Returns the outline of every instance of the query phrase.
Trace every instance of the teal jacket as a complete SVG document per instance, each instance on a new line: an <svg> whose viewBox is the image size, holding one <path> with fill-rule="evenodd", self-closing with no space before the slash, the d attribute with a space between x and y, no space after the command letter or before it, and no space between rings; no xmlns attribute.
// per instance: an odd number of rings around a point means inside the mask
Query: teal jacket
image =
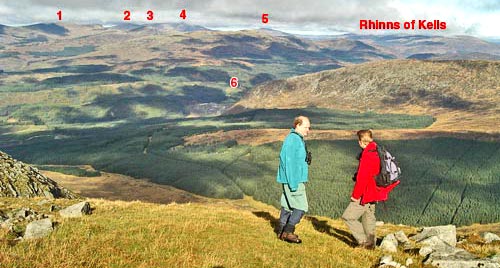
<svg viewBox="0 0 500 268"><path fill-rule="evenodd" d="M291 191L297 191L299 183L303 183L308 181L308 166L305 161L306 155L305 144L301 135L299 134L292 128L290 132L285 139L282 146L279 159L280 161L277 176L277 182L288 185Z"/></svg>

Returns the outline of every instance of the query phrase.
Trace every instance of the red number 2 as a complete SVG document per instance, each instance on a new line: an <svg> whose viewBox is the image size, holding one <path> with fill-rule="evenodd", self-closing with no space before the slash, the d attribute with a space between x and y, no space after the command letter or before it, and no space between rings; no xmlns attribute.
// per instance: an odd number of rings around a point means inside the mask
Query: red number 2
<svg viewBox="0 0 500 268"><path fill-rule="evenodd" d="M186 11L187 10L183 9L180 14L180 16L182 19L186 19L187 15L186 17Z"/></svg>
<svg viewBox="0 0 500 268"><path fill-rule="evenodd" d="M147 12L148 15L147 20L153 20L154 16L154 15L153 11L149 10Z"/></svg>
<svg viewBox="0 0 500 268"><path fill-rule="evenodd" d="M124 20L130 20L130 14L131 14L129 10L125 10L124 13Z"/></svg>

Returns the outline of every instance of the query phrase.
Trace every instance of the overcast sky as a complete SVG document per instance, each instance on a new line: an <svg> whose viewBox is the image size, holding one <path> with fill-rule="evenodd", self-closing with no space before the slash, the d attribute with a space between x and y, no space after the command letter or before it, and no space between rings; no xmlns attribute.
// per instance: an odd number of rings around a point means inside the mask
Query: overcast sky
<svg viewBox="0 0 500 268"><path fill-rule="evenodd" d="M184 22L219 29L249 29L267 27L294 33L307 34L329 34L349 32L372 34L384 33L379 31L369 30L359 31L359 19L367 19L383 21L410 21L414 19L446 21L447 29L438 31L424 31L404 30L405 34L422 33L446 35L471 35L479 37L500 37L500 0L425 0L419 1L397 0L352 0L348 1L332 0L288 0L284 1L272 0L0 0L0 24L11 25L58 22L57 11L62 10L63 22L74 23L88 23L111 24L123 21L123 10L131 10L131 23L148 23L183 22L179 16L180 10L187 9L187 18ZM262 13L269 13L269 24L262 24ZM154 18L152 22L146 20L148 10L154 11ZM396 33L394 30L385 33Z"/></svg>

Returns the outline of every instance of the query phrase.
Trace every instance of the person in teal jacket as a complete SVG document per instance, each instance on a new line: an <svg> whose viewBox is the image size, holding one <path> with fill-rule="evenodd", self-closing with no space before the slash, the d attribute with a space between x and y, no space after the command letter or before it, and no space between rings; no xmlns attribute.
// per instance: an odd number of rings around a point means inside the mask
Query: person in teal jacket
<svg viewBox="0 0 500 268"><path fill-rule="evenodd" d="M283 191L281 197L280 225L278 231L278 238L285 241L293 243L301 243L301 239L295 234L295 227L300 221L303 216L308 210L308 204L305 187L305 184L308 180L308 164L310 164L311 156L307 149L304 139L308 134L310 130L310 122L308 118L304 116L297 116L294 121L294 126L285 139L282 146L279 159L280 159L277 175L277 182L282 184Z"/></svg>

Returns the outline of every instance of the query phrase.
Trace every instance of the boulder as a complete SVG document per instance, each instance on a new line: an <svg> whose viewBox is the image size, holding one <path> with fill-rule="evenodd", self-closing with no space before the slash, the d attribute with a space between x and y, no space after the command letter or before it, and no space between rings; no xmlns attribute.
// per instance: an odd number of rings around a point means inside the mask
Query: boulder
<svg viewBox="0 0 500 268"><path fill-rule="evenodd" d="M52 232L53 230L53 225L52 220L47 218L48 219L45 219L34 221L28 224L24 235L24 239L28 239L41 238L46 236Z"/></svg>
<svg viewBox="0 0 500 268"><path fill-rule="evenodd" d="M485 233L481 233L480 237L484 239L486 243L490 243L494 241L500 241L500 237L497 235L493 233L489 232L483 232Z"/></svg>
<svg viewBox="0 0 500 268"><path fill-rule="evenodd" d="M430 254L434 251L431 247L426 246L419 248L419 254L420 256L424 256L424 257L429 255Z"/></svg>
<svg viewBox="0 0 500 268"><path fill-rule="evenodd" d="M403 231L399 231L395 233L394 232L395 237L398 241L401 245L402 244L405 249L407 249L411 248L411 244L409 240Z"/></svg>
<svg viewBox="0 0 500 268"><path fill-rule="evenodd" d="M464 250L458 250L458 248L455 252L451 253L439 252L435 252L431 253L428 259L423 263L439 267L456 268L470 268L474 267L489 268L500 268L500 264L491 259L487 258L483 259L479 259L470 253Z"/></svg>
<svg viewBox="0 0 500 268"><path fill-rule="evenodd" d="M451 246L446 242L437 236L433 236L420 241L421 245L429 247L434 251L438 251L450 253L451 252L455 252L456 247Z"/></svg>
<svg viewBox="0 0 500 268"><path fill-rule="evenodd" d="M59 214L64 218L69 218L82 217L80 216L91 214L91 210L90 205L89 203L84 201L71 206L66 208L59 211Z"/></svg>
<svg viewBox="0 0 500 268"><path fill-rule="evenodd" d="M394 234L390 234L385 237L384 238L380 245L380 249L390 252L397 252L398 242Z"/></svg>
<svg viewBox="0 0 500 268"><path fill-rule="evenodd" d="M405 268L407 267L403 265L398 263L395 261L393 261L393 259L391 255L386 255L382 257L381 258L379 265L379 268Z"/></svg>
<svg viewBox="0 0 500 268"><path fill-rule="evenodd" d="M437 236L440 239L445 242L449 245L453 247L455 247L457 242L456 235L456 226L454 225L447 225L443 226L425 227L424 227L420 233L410 238L413 240L417 242L419 242L433 236Z"/></svg>

